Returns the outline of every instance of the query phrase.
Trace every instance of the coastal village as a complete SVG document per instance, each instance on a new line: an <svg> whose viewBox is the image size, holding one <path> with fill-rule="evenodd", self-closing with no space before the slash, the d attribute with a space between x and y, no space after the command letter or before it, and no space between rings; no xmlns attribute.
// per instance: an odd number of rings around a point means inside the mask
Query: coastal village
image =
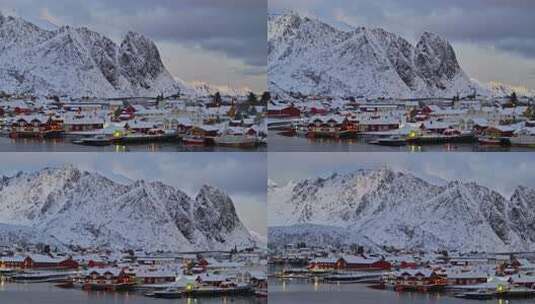
<svg viewBox="0 0 535 304"><path fill-rule="evenodd" d="M141 250L132 250L116 251L105 249L77 248L63 252L45 245L38 246L12 247L0 247L0 286L11 284L31 284L53 284L56 288L77 289L88 292L95 291L110 293L128 293L147 298L185 298L220 297L225 298L234 297L249 298L260 303L267 301L267 278L266 273L267 255L264 249L254 248L234 249L230 251L214 251L178 253L165 253L161 252L151 253Z"/></svg>
<svg viewBox="0 0 535 304"><path fill-rule="evenodd" d="M456 96L451 99L421 99L401 100L389 99L341 98L318 96L299 96L283 99L275 97L268 107L268 127L273 133L285 136L305 137L310 139L355 140L363 143L383 146L428 145L449 143L470 144L486 147L508 147L512 146L530 148L535 147L535 101L533 97L517 96L514 92L509 96L498 98L483 97L476 94L460 98Z"/></svg>
<svg viewBox="0 0 535 304"><path fill-rule="evenodd" d="M531 253L474 253L465 254L445 251L433 252L390 250L380 253L367 252L363 247L355 245L339 248L308 246L304 243L298 243L270 249L269 263L270 267L269 279L282 282L283 287L296 281L316 287L320 284L352 284L363 285L371 289L388 290L395 292L408 292L442 294L456 298L485 300L492 299L535 298L535 256Z"/></svg>
<svg viewBox="0 0 535 304"><path fill-rule="evenodd" d="M99 99L93 98L71 99L67 97L49 96L45 97L31 96L16 96L3 93L0 97L0 135L18 143L28 141L33 142L61 141L79 145L98 146L142 144L162 142L196 148L218 146L241 150L255 149L265 144L267 135L265 116L269 93L257 96L253 93L241 97L221 95L219 92L209 96L189 97L179 95L151 98L133 98Z"/></svg>

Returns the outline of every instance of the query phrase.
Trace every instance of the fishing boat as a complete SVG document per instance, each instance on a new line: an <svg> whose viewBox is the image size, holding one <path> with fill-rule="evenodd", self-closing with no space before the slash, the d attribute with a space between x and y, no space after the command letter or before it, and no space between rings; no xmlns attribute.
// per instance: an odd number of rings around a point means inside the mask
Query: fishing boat
<svg viewBox="0 0 535 304"><path fill-rule="evenodd" d="M214 140L215 144L219 146L229 147L248 148L254 148L256 145L256 137L242 134L227 134L216 137Z"/></svg>
<svg viewBox="0 0 535 304"><path fill-rule="evenodd" d="M96 146L106 146L111 144L111 140L108 136L104 135L96 135L87 138L83 138L72 141L72 143L81 145Z"/></svg>
<svg viewBox="0 0 535 304"><path fill-rule="evenodd" d="M135 286L135 282L129 282L127 283L86 283L81 287L85 290L106 291L126 291L131 289Z"/></svg>
<svg viewBox="0 0 535 304"><path fill-rule="evenodd" d="M205 138L201 136L193 135L184 135L182 138L182 142L186 145L200 146L204 146L205 144Z"/></svg>
<svg viewBox="0 0 535 304"><path fill-rule="evenodd" d="M65 281L64 281L54 285L55 287L62 288L74 288L75 286L74 281L72 280L67 280Z"/></svg>
<svg viewBox="0 0 535 304"><path fill-rule="evenodd" d="M370 272L372 273L346 273L329 275L322 278L327 283L348 283L346 284L355 283L376 283L380 281L382 277L383 273L376 273Z"/></svg>
<svg viewBox="0 0 535 304"><path fill-rule="evenodd" d="M453 295L458 298L471 299L473 299L486 300L495 298L497 294L496 292L484 289L479 290L460 293Z"/></svg>
<svg viewBox="0 0 535 304"><path fill-rule="evenodd" d="M502 145L502 139L497 137L485 136L481 136L477 139L480 145L493 145L497 146Z"/></svg>
<svg viewBox="0 0 535 304"><path fill-rule="evenodd" d="M402 136L391 136L384 138L380 138L370 142L368 143L378 145L385 146L403 146L407 145L407 141L406 139L401 137Z"/></svg>
<svg viewBox="0 0 535 304"><path fill-rule="evenodd" d="M199 286L190 288L186 288L183 293L184 295L191 296L211 296L234 295L254 295L254 289L250 285L246 284L236 284L232 283L224 284L224 283L219 286Z"/></svg>
<svg viewBox="0 0 535 304"><path fill-rule="evenodd" d="M535 147L535 135L525 131L521 131L521 132L516 135L516 136L508 138L510 144L514 146L533 147Z"/></svg>
<svg viewBox="0 0 535 304"><path fill-rule="evenodd" d="M20 283L34 283L55 282L63 282L71 276L73 275L73 273L65 272L23 272L23 273L12 275L10 278L12 281Z"/></svg>
<svg viewBox="0 0 535 304"><path fill-rule="evenodd" d="M428 133L426 134L418 135L413 137L409 136L407 139L407 142L413 144L432 144L453 143L469 143L473 142L475 138L472 133L461 133L453 134L455 133L447 134Z"/></svg>
<svg viewBox="0 0 535 304"><path fill-rule="evenodd" d="M158 142L167 141L175 138L176 135L172 133L167 133L162 130L152 130L146 133L136 133L138 132L129 133L113 137L112 142L121 144L138 143Z"/></svg>
<svg viewBox="0 0 535 304"><path fill-rule="evenodd" d="M181 298L183 294L182 290L181 290L177 288L167 288L163 290L158 290L146 293L144 295L148 297L159 298L173 299L177 298Z"/></svg>

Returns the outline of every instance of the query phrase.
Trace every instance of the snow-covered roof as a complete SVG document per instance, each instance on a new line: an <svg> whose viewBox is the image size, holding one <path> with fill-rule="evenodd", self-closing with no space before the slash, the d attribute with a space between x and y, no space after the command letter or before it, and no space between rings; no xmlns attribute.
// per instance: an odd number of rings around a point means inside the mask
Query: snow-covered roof
<svg viewBox="0 0 535 304"><path fill-rule="evenodd" d="M58 263L64 260L63 258L54 257L46 255L38 254L30 254L29 256L34 262L41 263Z"/></svg>
<svg viewBox="0 0 535 304"><path fill-rule="evenodd" d="M135 269L134 271L136 275L136 277L151 278L168 277L176 277L176 273L173 271L166 269L155 269L145 268L141 268L139 269Z"/></svg>
<svg viewBox="0 0 535 304"><path fill-rule="evenodd" d="M326 115L322 116L316 115L318 116L314 116L309 119L309 123L311 123L315 121L319 121L323 123L326 123L330 121L333 121L339 124L342 123L343 123L346 118L344 116L336 115Z"/></svg>
<svg viewBox="0 0 535 304"><path fill-rule="evenodd" d="M349 264L370 264L375 262L378 260L374 259L366 258L362 256L345 255L341 257Z"/></svg>
<svg viewBox="0 0 535 304"><path fill-rule="evenodd" d="M230 278L224 275L215 274L205 273L204 273L197 276L197 279L199 279L204 282L218 282L225 281L229 279Z"/></svg>
<svg viewBox="0 0 535 304"><path fill-rule="evenodd" d="M93 274L91 273L96 273L101 276L107 274L105 273L109 273L113 275L113 276L117 276L121 274L124 271L120 268L114 267L108 267L106 268L90 268L85 271L85 274L88 275Z"/></svg>
<svg viewBox="0 0 535 304"><path fill-rule="evenodd" d="M0 257L0 262L23 262L26 258L26 256L16 255L14 256L8 256Z"/></svg>
<svg viewBox="0 0 535 304"><path fill-rule="evenodd" d="M451 125L449 123L437 121L425 121L421 123L421 127L422 126L426 129L446 129L451 127Z"/></svg>
<svg viewBox="0 0 535 304"><path fill-rule="evenodd" d="M472 271L468 272L449 272L447 271L446 273L448 278L455 279L468 279L481 278L485 278L489 275L485 274L487 273L479 272Z"/></svg>
<svg viewBox="0 0 535 304"><path fill-rule="evenodd" d="M101 117L96 116L92 115L67 115L67 114L63 116L63 123L66 124L74 125L81 124L97 124L104 123L104 119Z"/></svg>
<svg viewBox="0 0 535 304"><path fill-rule="evenodd" d="M434 273L432 270L426 269L406 269L408 270L399 271L394 274L397 276L399 276L408 275L412 277L420 275L422 275L425 277L429 277Z"/></svg>

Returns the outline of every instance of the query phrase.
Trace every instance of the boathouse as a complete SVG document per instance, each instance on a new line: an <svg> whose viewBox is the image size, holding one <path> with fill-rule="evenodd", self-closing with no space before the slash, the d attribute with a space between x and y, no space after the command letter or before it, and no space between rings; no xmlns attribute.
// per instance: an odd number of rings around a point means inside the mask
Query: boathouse
<svg viewBox="0 0 535 304"><path fill-rule="evenodd" d="M92 269L88 269L84 274L83 279L85 284L100 285L108 285L110 286L120 284L128 284L134 282L134 278L132 275L125 272L124 269L116 268L96 268Z"/></svg>
<svg viewBox="0 0 535 304"><path fill-rule="evenodd" d="M61 258L53 257L46 255L35 254L35 255L4 257L0 258L0 268L13 269L77 269L80 265L70 257L65 258Z"/></svg>
<svg viewBox="0 0 535 304"><path fill-rule="evenodd" d="M460 272L456 273L447 273L448 286L449 285L471 285L482 284L487 282L487 275L483 273L475 272Z"/></svg>
<svg viewBox="0 0 535 304"><path fill-rule="evenodd" d="M320 270L318 269L326 270L330 269L333 270L335 269L338 270L387 270L391 269L392 265L388 262L382 259L368 258L364 256L344 256L339 258L322 258L316 259L309 263L308 269Z"/></svg>
<svg viewBox="0 0 535 304"><path fill-rule="evenodd" d="M424 269L417 270L406 270L399 272L395 273L395 290L414 290L425 291L442 287L447 285L447 279L442 275L430 270Z"/></svg>

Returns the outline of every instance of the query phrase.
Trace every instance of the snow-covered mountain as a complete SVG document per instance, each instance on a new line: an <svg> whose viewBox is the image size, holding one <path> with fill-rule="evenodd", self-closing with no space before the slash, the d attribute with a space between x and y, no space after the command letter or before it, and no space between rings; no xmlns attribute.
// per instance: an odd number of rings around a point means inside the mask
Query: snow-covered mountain
<svg viewBox="0 0 535 304"><path fill-rule="evenodd" d="M224 96L239 96L243 97L248 95L250 92L254 92L250 88L246 87L236 87L215 85L200 81L194 81L189 83L194 90L201 96L207 96L215 94L217 92Z"/></svg>
<svg viewBox="0 0 535 304"><path fill-rule="evenodd" d="M183 93L192 90L181 81L176 81L163 65L159 52L154 42L138 33L128 32L119 45L100 34L84 27L76 28L65 26L51 30L41 28L19 17L3 16L0 12L0 90L10 93L31 93L41 95L53 94L57 95L109 97L126 96L155 96L161 93L173 94L179 91Z"/></svg>
<svg viewBox="0 0 535 304"><path fill-rule="evenodd" d="M372 29L363 27L348 29L339 29L315 19L301 16L295 13L285 13L277 15L270 15L268 19L268 74L270 90L275 93L297 92L306 95L385 97L452 97L458 94L462 95L471 94L476 86L460 67L453 48L446 40L433 33L424 32L415 46L403 38L379 28Z"/></svg>
<svg viewBox="0 0 535 304"><path fill-rule="evenodd" d="M330 226L326 225L306 224L295 224L297 225L285 226L281 226L269 227L268 235L269 241L269 246L273 248L282 247L289 244L296 244L300 242L306 242L306 244L316 246L331 246L337 248L354 244L358 244L365 247L370 250L381 251L381 247L368 238L352 231L345 227Z"/></svg>
<svg viewBox="0 0 535 304"><path fill-rule="evenodd" d="M396 172L389 169L376 170L361 170L348 174L335 174L326 178L313 178L281 185L271 184L268 190L269 216L269 226L288 226L298 224L315 224L347 228L348 234L360 236L364 244L371 242L380 246L394 246L398 248L447 249L491 251L535 249L535 190L519 186L510 200L497 192L473 182L467 183L455 181L442 185L436 185L408 173Z"/></svg>
<svg viewBox="0 0 535 304"><path fill-rule="evenodd" d="M495 97L500 97L511 96L512 93L515 92L517 96L534 97L535 95L535 90L531 90L528 88L521 86L515 86L506 84L496 81L492 81L481 86L490 92L490 96Z"/></svg>
<svg viewBox="0 0 535 304"><path fill-rule="evenodd" d="M137 181L127 185L115 182L99 174L80 171L71 165L59 168L49 168L33 173L20 173L11 177L0 177L0 221L5 229L14 230L13 225L26 227L44 236L52 236L62 244L70 244L84 246L99 246L115 248L142 248L146 250L157 250L176 251L180 250L229 249L253 244L253 238L237 216L233 202L227 194L210 186L203 186L195 197L191 198L183 192L160 182ZM36 242L35 238L26 242Z"/></svg>

